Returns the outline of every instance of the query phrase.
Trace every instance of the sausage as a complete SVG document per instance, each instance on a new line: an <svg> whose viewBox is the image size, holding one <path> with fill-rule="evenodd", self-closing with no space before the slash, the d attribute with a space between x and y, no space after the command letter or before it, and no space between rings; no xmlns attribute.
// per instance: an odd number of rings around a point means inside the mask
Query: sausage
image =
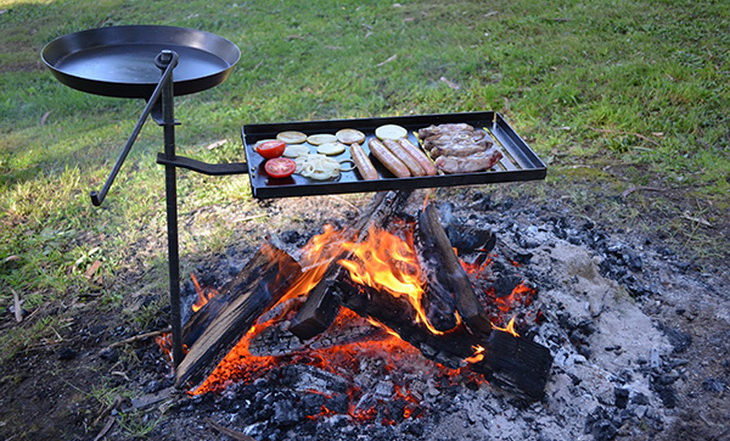
<svg viewBox="0 0 730 441"><path fill-rule="evenodd" d="M406 138L401 138L398 142L406 153L410 155L421 167L424 171L427 176L437 175L437 170L434 164L425 154L422 150L412 143Z"/></svg>
<svg viewBox="0 0 730 441"><path fill-rule="evenodd" d="M366 180L376 180L379 176L374 166L362 148L358 143L353 143L350 147L351 156L362 178Z"/></svg>
<svg viewBox="0 0 730 441"><path fill-rule="evenodd" d="M423 168L405 151L397 141L388 139L383 140L383 144L409 169L412 175L417 176L424 176L425 172Z"/></svg>
<svg viewBox="0 0 730 441"><path fill-rule="evenodd" d="M372 138L369 142L368 146L375 157L390 171L397 177L403 178L404 177L410 177L411 173L404 163L389 150L385 146L383 143L376 138Z"/></svg>

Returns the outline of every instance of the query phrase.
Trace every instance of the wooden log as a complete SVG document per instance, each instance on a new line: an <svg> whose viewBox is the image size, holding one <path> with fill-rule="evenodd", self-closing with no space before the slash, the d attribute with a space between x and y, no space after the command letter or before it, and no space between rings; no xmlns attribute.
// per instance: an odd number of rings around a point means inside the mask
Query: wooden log
<svg viewBox="0 0 730 441"><path fill-rule="evenodd" d="M337 284L340 289L344 305L362 317L372 319L398 334L400 338L417 348L428 358L451 368L458 368L464 364L464 360L475 353L474 347L483 343L462 325L454 328L445 334L433 334L424 323L416 321L417 314L414 307L404 298L397 298L388 293L379 291L373 288L357 284L351 281L348 275Z"/></svg>
<svg viewBox="0 0 730 441"><path fill-rule="evenodd" d="M437 210L430 204L419 214L415 237L419 256L422 261L422 269L428 272L428 283L426 291L427 300L432 317L428 317L438 323L441 319L441 325L448 329L452 322L444 319L453 316L453 311L457 310L460 315L472 332L488 336L491 331L491 324L473 288L469 279L453 249L445 231L439 220Z"/></svg>
<svg viewBox="0 0 730 441"><path fill-rule="evenodd" d="M179 387L189 381L196 384L203 380L249 329L258 317L277 303L301 274L301 268L287 253L265 242L239 274L223 288L218 297L226 300L224 305L213 303L212 308L209 301L197 314L210 317L205 328L192 345L176 371L176 386ZM215 315L209 314L217 306L218 311Z"/></svg>
<svg viewBox="0 0 730 441"><path fill-rule="evenodd" d="M329 327L339 312L342 299L341 299L335 286L338 280L346 276L346 270L335 262L341 259L349 259L352 253L344 252L332 261L319 283L311 290L305 303L291 322L289 330L302 340L307 340L321 333ZM390 192L377 194L355 223L349 228L350 233L349 240L361 241L367 236L370 227L386 228L395 214L402 210L411 193L410 191Z"/></svg>
<svg viewBox="0 0 730 441"><path fill-rule="evenodd" d="M493 331L485 344L484 359L473 365L472 369L483 374L492 384L517 396L526 401L536 401L542 399L551 368L553 359L548 348L528 339L516 337L504 331Z"/></svg>

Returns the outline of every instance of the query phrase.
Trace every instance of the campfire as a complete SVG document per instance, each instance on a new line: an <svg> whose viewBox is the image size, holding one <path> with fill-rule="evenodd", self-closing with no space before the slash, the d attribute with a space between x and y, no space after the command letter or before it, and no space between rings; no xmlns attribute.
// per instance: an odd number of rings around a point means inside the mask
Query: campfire
<svg viewBox="0 0 730 441"><path fill-rule="evenodd" d="M186 354L176 373L177 386L189 386L191 394L220 393L233 384L251 383L273 370L292 364L312 366L329 374L351 379L358 375L363 360L382 359L382 374L394 378L393 386L375 395L352 382L337 397L314 386L304 393L321 395L320 413L306 416L313 419L344 412L356 420L392 423L420 414L418 391L412 391L408 379L415 370L443 384L461 382L476 385L487 382L526 402L541 399L553 359L547 348L519 334L540 322L541 312L532 305L538 290L521 280L497 278L491 269L495 236L489 231L456 226L445 229L434 206L426 203L413 214L404 209L411 192L380 193L353 224L339 228L329 225L294 254L287 253L273 238L262 244L241 272L219 292L204 289L193 279L198 295L193 314L182 331ZM388 402L400 403L397 407L377 405Z"/></svg>

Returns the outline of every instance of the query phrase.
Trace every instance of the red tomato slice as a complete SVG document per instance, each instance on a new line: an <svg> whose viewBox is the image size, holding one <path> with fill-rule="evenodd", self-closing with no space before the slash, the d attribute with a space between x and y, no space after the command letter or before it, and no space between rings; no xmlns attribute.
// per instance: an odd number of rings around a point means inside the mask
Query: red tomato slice
<svg viewBox="0 0 730 441"><path fill-rule="evenodd" d="M267 159L277 158L283 155L286 145L283 141L275 140L269 140L256 145L256 151L262 156Z"/></svg>
<svg viewBox="0 0 730 441"><path fill-rule="evenodd" d="M296 163L294 160L287 158L274 158L270 159L265 163L264 168L266 172L270 177L275 178L284 178L288 177L292 175L296 169Z"/></svg>

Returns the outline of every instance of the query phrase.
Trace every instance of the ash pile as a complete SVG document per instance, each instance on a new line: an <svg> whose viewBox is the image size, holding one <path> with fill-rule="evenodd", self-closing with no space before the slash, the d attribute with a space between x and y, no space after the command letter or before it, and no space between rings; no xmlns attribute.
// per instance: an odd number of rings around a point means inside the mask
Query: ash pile
<svg viewBox="0 0 730 441"><path fill-rule="evenodd" d="M550 207L535 208L507 199L496 201L484 193L465 193L437 205L445 228L453 233L453 226L465 225L493 232L497 239L490 253L486 280L495 298L510 296L518 285L536 289L530 301L513 310L521 333L549 349L554 360L542 400L527 402L466 371L448 371L416 352L386 345L353 354L347 375L337 375L307 359L275 367L259 377L229 384L224 390L174 401L153 433L155 439L175 439L181 435L202 436L213 428L223 440L230 436L244 436L259 440L409 440L432 439L457 440L612 440L667 439L679 416L682 393L691 381L686 351L692 344L691 337L674 326L668 315L656 310L659 296L671 297L662 282L688 266L668 249L645 242L635 243L625 237L616 239L588 220L572 218L569 214ZM228 257L199 268L203 283L220 285L228 279L240 269L247 252L231 250ZM382 331L354 318L341 339L387 340ZM728 388L723 379L704 377L705 393L719 397ZM294 248L301 246L313 232L289 231L279 237ZM693 289L713 290L711 283L686 279ZM190 283L182 290L191 300L196 295ZM277 331L275 341L287 341L286 331ZM482 302L495 300L487 295L480 291ZM333 344L343 343L335 335Z"/></svg>

